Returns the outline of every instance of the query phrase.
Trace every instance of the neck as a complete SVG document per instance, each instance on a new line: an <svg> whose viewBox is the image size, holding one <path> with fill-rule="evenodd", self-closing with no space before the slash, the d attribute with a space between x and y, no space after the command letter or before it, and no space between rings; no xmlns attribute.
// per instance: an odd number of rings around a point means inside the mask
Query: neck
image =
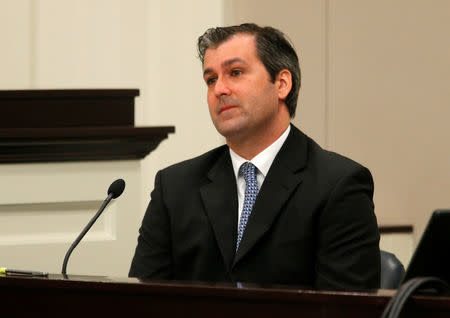
<svg viewBox="0 0 450 318"><path fill-rule="evenodd" d="M246 136L236 136L233 138L227 138L226 141L228 146L236 153L247 160L251 160L257 155L277 140L286 130L290 123L290 119L288 116L286 121L286 119L276 124L278 125L266 126L262 127L258 131L250 133Z"/></svg>

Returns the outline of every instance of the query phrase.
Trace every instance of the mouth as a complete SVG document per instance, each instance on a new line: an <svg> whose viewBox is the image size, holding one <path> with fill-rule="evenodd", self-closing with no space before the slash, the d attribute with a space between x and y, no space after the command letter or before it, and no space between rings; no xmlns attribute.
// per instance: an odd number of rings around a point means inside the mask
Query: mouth
<svg viewBox="0 0 450 318"><path fill-rule="evenodd" d="M220 114L224 112L233 108L237 107L236 105L226 104L228 105L223 105L219 107L219 109L218 113Z"/></svg>

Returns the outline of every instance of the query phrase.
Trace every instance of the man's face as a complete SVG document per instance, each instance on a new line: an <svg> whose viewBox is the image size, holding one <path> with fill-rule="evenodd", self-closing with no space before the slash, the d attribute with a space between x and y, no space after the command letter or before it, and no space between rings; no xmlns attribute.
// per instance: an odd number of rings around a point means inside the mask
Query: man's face
<svg viewBox="0 0 450 318"><path fill-rule="evenodd" d="M276 124L280 106L278 92L275 84L270 81L270 75L257 55L255 39L253 35L245 34L236 34L215 48L211 48L206 51L203 65L204 79L208 87L207 99L212 120L218 132L228 139L255 137L266 129Z"/></svg>

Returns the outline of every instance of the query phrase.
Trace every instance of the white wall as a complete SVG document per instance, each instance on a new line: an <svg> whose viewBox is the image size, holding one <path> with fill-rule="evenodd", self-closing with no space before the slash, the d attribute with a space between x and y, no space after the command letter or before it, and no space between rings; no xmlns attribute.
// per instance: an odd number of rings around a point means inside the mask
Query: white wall
<svg viewBox="0 0 450 318"><path fill-rule="evenodd" d="M136 99L136 125L141 126L169 125L176 127L176 133L171 135L152 154L142 161L114 161L71 163L0 164L0 243L1 266L59 272L66 250L103 201L109 184L118 177L124 178L127 184L124 194L106 210L73 254L68 266L68 273L103 275L126 276L135 247L140 222L146 207L156 171L170 164L193 156L222 143L209 121L200 64L196 57L195 45L197 37L208 27L223 24L223 1L141 0L0 0L0 89L71 88L139 88L142 95Z"/></svg>
<svg viewBox="0 0 450 318"><path fill-rule="evenodd" d="M138 124L153 125L174 125L176 130L168 139L160 145L154 155L147 157L143 162L143 187L144 191L142 215L148 203L149 194L153 187L154 177L156 171L169 165L198 155L223 143L223 139L218 134L211 122L206 103L206 87L202 78L201 62L197 59L196 45L197 39L207 28L223 24L224 8L222 1L158 1L157 5L148 8L149 16L149 24L147 38L147 47L148 57L146 82L148 102L142 113L141 120Z"/></svg>
<svg viewBox="0 0 450 318"><path fill-rule="evenodd" d="M425 1L421 0L296 0L233 0L229 23L239 23L252 21L262 25L270 25L280 28L291 38L300 55L303 80L298 114L294 121L324 147L346 155L366 165L373 173L375 184L375 209L380 225L414 225L414 237L399 236L394 239L391 235L382 239L381 246L397 253L407 264L413 248L417 242L432 211L437 208L450 208L450 156L448 120L450 116L450 61L449 56L450 44L448 40L450 1L444 0Z"/></svg>
<svg viewBox="0 0 450 318"><path fill-rule="evenodd" d="M0 166L0 194L0 244L1 266L20 269L38 270L59 273L67 249L98 209L105 198L109 184L120 176L127 181L126 191L118 200L113 201L72 255L67 268L69 274L84 274L126 276L136 239L136 229L139 224L140 216L137 210L140 197L141 179L138 161L104 162L21 164L4 164Z"/></svg>

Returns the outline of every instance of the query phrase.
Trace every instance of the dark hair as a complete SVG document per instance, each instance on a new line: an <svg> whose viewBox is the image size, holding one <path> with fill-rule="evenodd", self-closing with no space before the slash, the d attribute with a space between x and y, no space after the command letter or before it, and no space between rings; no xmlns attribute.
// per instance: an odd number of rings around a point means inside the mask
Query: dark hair
<svg viewBox="0 0 450 318"><path fill-rule="evenodd" d="M269 73L272 82L274 82L276 77L281 70L286 69L290 71L292 78L292 87L285 101L289 111L290 117L294 117L301 83L301 76L298 57L292 45L285 35L280 31L271 27L261 27L252 23L248 23L235 26L211 28L198 38L198 55L203 65L205 54L207 49L217 47L235 34L244 33L250 34L255 36L257 53L259 58Z"/></svg>

